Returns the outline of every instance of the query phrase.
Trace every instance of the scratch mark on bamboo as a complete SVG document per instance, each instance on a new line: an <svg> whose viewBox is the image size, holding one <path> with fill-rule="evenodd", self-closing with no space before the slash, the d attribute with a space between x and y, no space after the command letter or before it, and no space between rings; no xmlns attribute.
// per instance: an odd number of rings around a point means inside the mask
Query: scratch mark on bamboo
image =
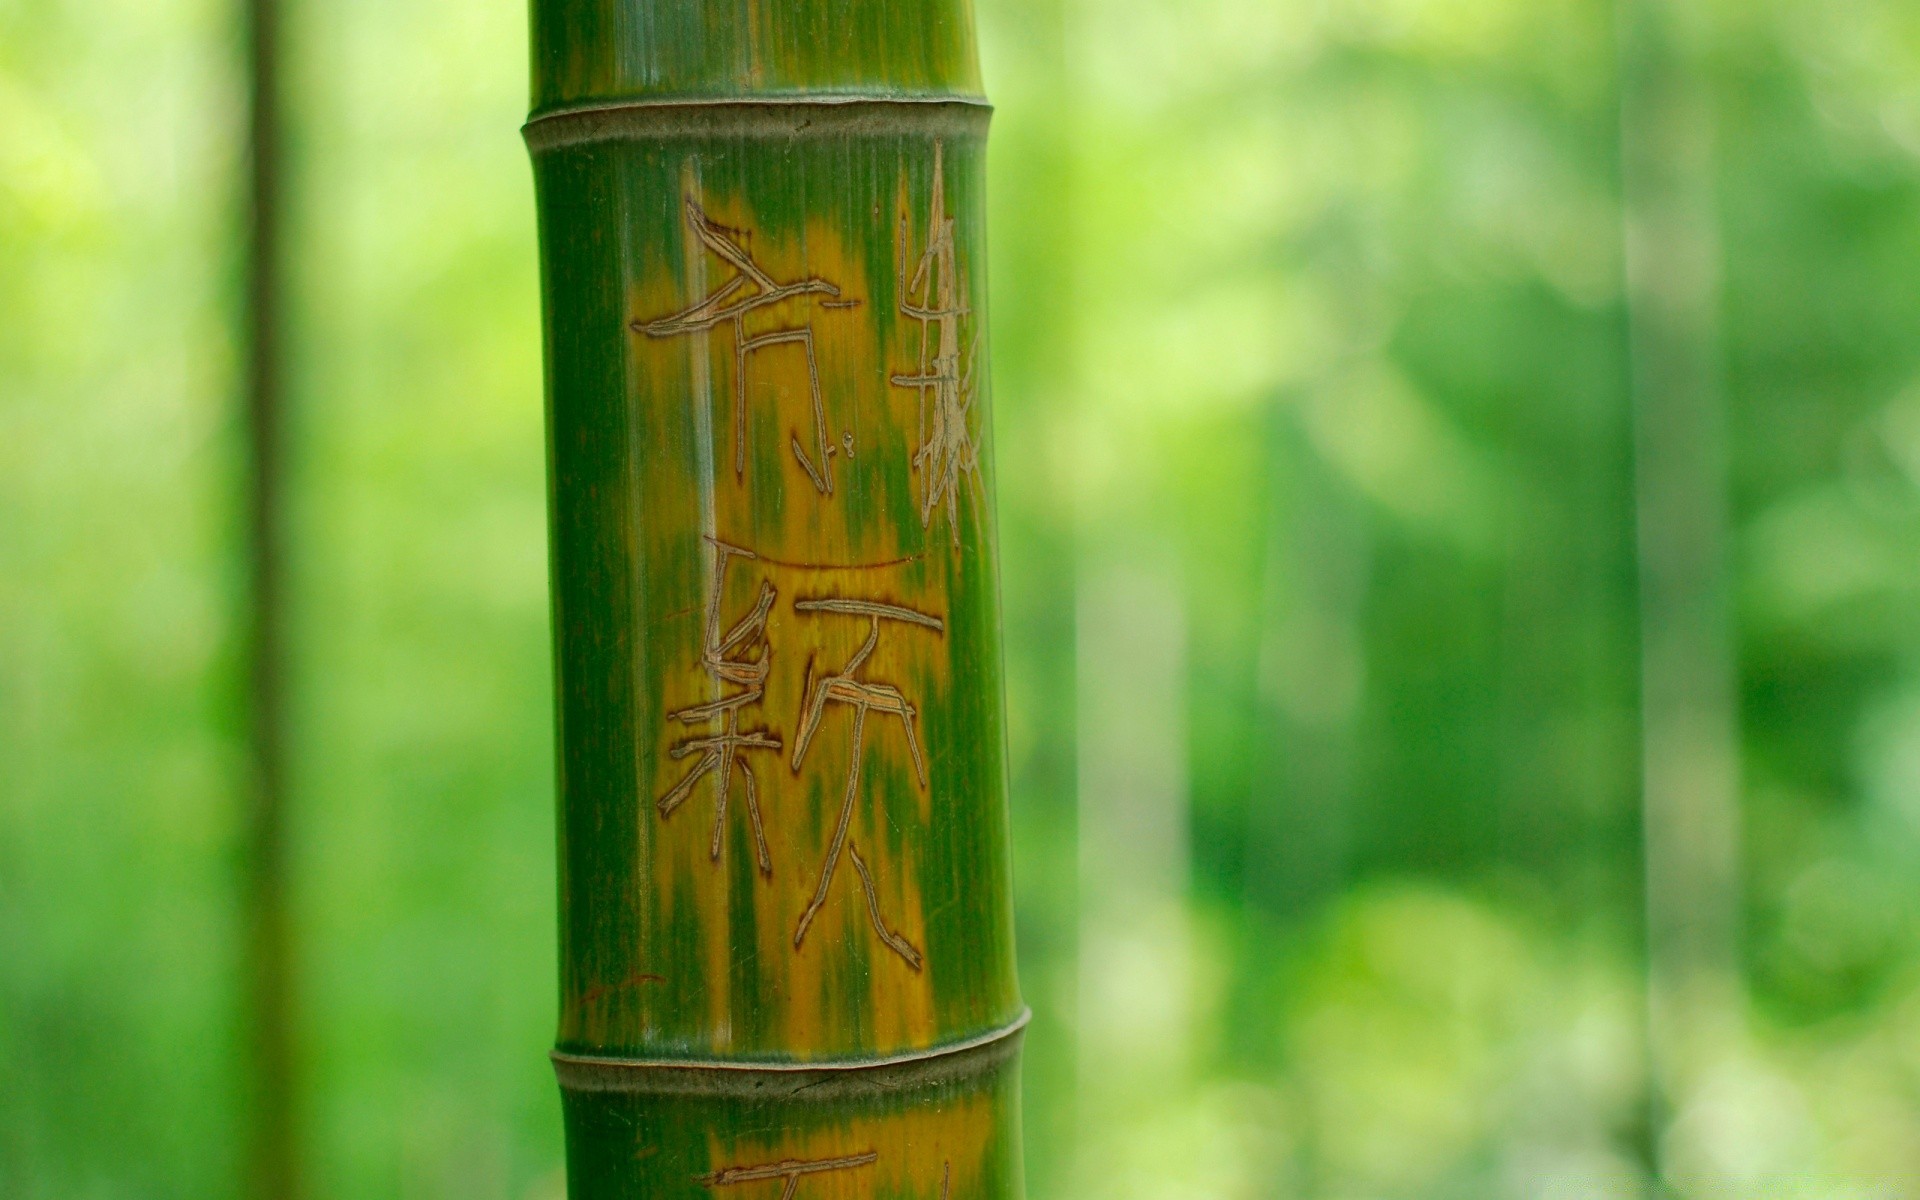
<svg viewBox="0 0 1920 1200"><path fill-rule="evenodd" d="M656 974L637 972L618 982L597 984L587 989L582 996L582 1004L589 1007L615 992L630 990L648 984L665 983L664 977Z"/></svg>
<svg viewBox="0 0 1920 1200"><path fill-rule="evenodd" d="M695 1182L714 1189L749 1183L784 1180L780 1200L791 1200L802 1178L807 1175L857 1169L875 1163L879 1156L875 1150L831 1159L809 1160L788 1159L770 1163L729 1167L712 1173L694 1176Z"/></svg>
<svg viewBox="0 0 1920 1200"><path fill-rule="evenodd" d="M785 560L761 554L759 561L763 564L787 569L810 572L863 572L885 570L910 565L921 561L925 558L925 554L916 554L905 557L869 563L842 564L828 563L813 563L795 560Z"/></svg>
<svg viewBox="0 0 1920 1200"><path fill-rule="evenodd" d="M943 631L944 623L941 619L907 607L871 601L828 597L816 599L799 599L794 602L794 610L805 612L829 612L903 621Z"/></svg>
<svg viewBox="0 0 1920 1200"><path fill-rule="evenodd" d="M859 877L865 895L869 915L877 936L916 972L922 969L923 959L919 950L910 941L886 924L880 912L875 886L870 872L855 843L849 842L847 848Z"/></svg>

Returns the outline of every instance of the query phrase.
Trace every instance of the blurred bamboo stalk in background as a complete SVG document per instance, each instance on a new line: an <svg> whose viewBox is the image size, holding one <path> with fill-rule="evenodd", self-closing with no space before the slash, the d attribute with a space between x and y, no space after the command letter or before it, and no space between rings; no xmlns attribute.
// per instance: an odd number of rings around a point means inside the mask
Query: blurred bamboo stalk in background
<svg viewBox="0 0 1920 1200"><path fill-rule="evenodd" d="M997 548L993 523L983 234L985 108L966 1L534 0L534 111L526 127L539 201L548 393L551 562L559 751L562 1009L556 1061L565 1107L569 1190L576 1200L653 1195L1020 1197L1017 1055L1025 1014L1014 982Z"/></svg>
<svg viewBox="0 0 1920 1200"><path fill-rule="evenodd" d="M1076 1153L1080 1188L1086 1195L1110 1194L1126 1185L1127 1140L1170 1094L1189 1080L1196 1048L1195 948L1185 905L1189 891L1191 814L1186 752L1189 736L1186 708L1186 609L1178 588L1178 558L1158 547L1129 547L1125 553L1087 552L1075 570L1079 607L1076 616L1079 814L1078 1057Z"/></svg>
<svg viewBox="0 0 1920 1200"><path fill-rule="evenodd" d="M1703 18L1668 0L1621 0L1621 126L1628 318L1634 415L1642 675L1643 825L1652 1114L1656 1166L1667 1185L1685 1193L1707 1181L1675 1127L1715 1059L1726 1054L1738 1030L1740 873L1736 675L1727 555L1728 455L1720 344L1720 236L1715 204L1713 114L1700 69Z"/></svg>
<svg viewBox="0 0 1920 1200"><path fill-rule="evenodd" d="M283 283L280 206L283 134L279 71L281 16L278 0L246 0L247 162L243 327L246 449L247 689L248 775L244 817L244 996L247 1138L248 1194L259 1200L290 1200L301 1195L296 1133L292 947L287 878L286 770L283 490L285 448L282 357Z"/></svg>

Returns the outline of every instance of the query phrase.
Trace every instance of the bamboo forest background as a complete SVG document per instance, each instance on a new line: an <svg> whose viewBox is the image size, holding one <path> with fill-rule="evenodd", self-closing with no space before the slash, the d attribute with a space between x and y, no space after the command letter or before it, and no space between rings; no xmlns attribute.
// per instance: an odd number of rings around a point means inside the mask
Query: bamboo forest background
<svg viewBox="0 0 1920 1200"><path fill-rule="evenodd" d="M1027 1052L1026 1147L1035 1197L1642 1197L1920 1197L1920 10L1902 0L1675 0L1448 0L982 0L985 73L998 108L991 151L995 392L1023 984L1036 1014ZM290 13L294 822L303 1134L312 1197L559 1198L558 1097L544 1056L554 1025L554 868L537 296L529 166L516 132L525 104L525 14L519 0L335 0ZM236 387L237 22L216 0L0 0L0 1194L13 1198L236 1197L243 1156L238 1025L241 531ZM1679 583L1647 562L1678 531L1692 540Z"/></svg>

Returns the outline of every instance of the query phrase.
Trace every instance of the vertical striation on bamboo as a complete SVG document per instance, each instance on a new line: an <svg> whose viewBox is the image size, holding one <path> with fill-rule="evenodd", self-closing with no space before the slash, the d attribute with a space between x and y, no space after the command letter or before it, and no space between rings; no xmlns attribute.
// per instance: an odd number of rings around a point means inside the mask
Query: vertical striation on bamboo
<svg viewBox="0 0 1920 1200"><path fill-rule="evenodd" d="M1017 1072L1022 1007L1013 971L1000 619L989 429L982 168L987 121L966 0L534 0L534 109L527 125L539 206L545 327L560 843L561 1018L557 1050L572 1197L1020 1197Z"/></svg>

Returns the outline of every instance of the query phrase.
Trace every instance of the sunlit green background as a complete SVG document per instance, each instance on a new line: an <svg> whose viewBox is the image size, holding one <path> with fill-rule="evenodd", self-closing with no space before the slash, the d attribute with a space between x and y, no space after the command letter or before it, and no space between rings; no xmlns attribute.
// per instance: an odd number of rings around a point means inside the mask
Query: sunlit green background
<svg viewBox="0 0 1920 1200"><path fill-rule="evenodd" d="M1715 274L1692 336L1713 363L1723 438L1675 451L1728 505L1708 585L1729 636L1707 664L1735 682L1739 818L1708 829L1736 851L1730 878L1699 881L1739 914L1719 984L1679 1022L1693 1051L1668 1080L1649 1046L1641 807L1640 605L1619 32L1612 0L981 0L992 138L994 365L1024 987L1035 1010L1026 1074L1029 1175L1036 1198L1408 1198L1920 1196L1920 9L1907 0L1676 0L1682 68L1706 117L1693 246ZM309 0L291 5L296 826L304 1134L313 1196L558 1200L557 1096L544 1056L554 1023L552 787L534 213L524 148L525 15L518 0ZM237 1197L242 1154L237 1010L240 530L236 385L237 17L218 0L0 0L0 1197Z"/></svg>

